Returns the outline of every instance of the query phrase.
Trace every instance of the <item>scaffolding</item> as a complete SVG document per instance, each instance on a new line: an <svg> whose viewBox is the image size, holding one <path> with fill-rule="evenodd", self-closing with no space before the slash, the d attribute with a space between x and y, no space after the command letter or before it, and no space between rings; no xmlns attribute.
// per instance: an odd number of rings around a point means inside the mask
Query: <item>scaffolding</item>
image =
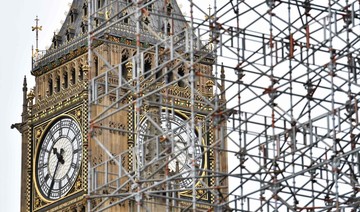
<svg viewBox="0 0 360 212"><path fill-rule="evenodd" d="M356 0L262 0L248 1L244 0L212 1L209 9L203 1L189 0L183 10L188 12L189 16L175 13L167 7L168 0L128 1L107 0L100 6L98 1L88 0L88 10L89 118L88 211L102 211L128 204L138 211L151 211L161 206L166 211L187 210L246 211L356 211L359 205L360 147L358 141L360 137L358 111L359 91L358 76L360 64L359 49L360 45L360 3ZM114 30L134 35L136 50L122 61L101 54L98 46L121 46L125 44L109 38ZM189 112L183 128L191 139L179 147L176 143L176 131L170 127L177 107L174 101L184 101L188 106ZM127 135L130 141L128 149L118 152L114 151L107 140L109 134ZM133 110L134 127L114 124L112 117L128 113ZM171 24L169 29L165 23L162 32L156 31L146 23L150 20L162 19ZM185 86L190 95L180 96L171 92L174 84ZM211 165L199 167L196 161L211 153ZM145 72L147 55L153 55L153 66ZM202 137L207 134L213 135L211 144L202 143ZM183 157L190 157L186 171L180 171L181 163L185 163ZM198 70L203 64L210 68L211 74ZM152 45L144 45L143 37L153 40ZM101 73L96 75L98 63L103 64ZM102 155L105 159L94 162L95 155ZM177 71L181 65L187 70L180 75ZM201 201L201 195L209 195L208 201ZM180 195L183 191L189 195Z"/></svg>

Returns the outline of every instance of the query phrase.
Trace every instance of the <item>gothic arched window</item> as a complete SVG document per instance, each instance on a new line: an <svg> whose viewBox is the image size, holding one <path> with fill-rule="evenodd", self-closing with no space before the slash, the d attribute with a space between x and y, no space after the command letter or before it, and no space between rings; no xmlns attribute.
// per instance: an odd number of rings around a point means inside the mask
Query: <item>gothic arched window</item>
<svg viewBox="0 0 360 212"><path fill-rule="evenodd" d="M126 17L125 16L129 15L128 14L127 11L124 11L123 14L123 18L124 16L126 18L123 19L123 22L126 24L130 23L129 22L129 17Z"/></svg>
<svg viewBox="0 0 360 212"><path fill-rule="evenodd" d="M83 8L83 16L87 16L88 12L88 8L87 3L84 3Z"/></svg>
<svg viewBox="0 0 360 212"><path fill-rule="evenodd" d="M87 22L83 21L81 24L81 29L83 34L86 33L87 29Z"/></svg>
<svg viewBox="0 0 360 212"><path fill-rule="evenodd" d="M96 28L97 27L100 25L100 20L98 18L94 18Z"/></svg>
<svg viewBox="0 0 360 212"><path fill-rule="evenodd" d="M166 29L167 35L171 35L172 34L171 31L171 26L169 22L167 25L167 31Z"/></svg>
<svg viewBox="0 0 360 212"><path fill-rule="evenodd" d="M53 49L54 47L55 49L60 46L62 40L61 36L55 34L55 33L54 31L54 36L52 41L53 45Z"/></svg>
<svg viewBox="0 0 360 212"><path fill-rule="evenodd" d="M71 9L70 12L69 17L70 15L70 23L74 23L76 18L77 12L77 10L75 9Z"/></svg>
<svg viewBox="0 0 360 212"><path fill-rule="evenodd" d="M166 12L167 10L167 15L170 16L172 12L173 8L171 4L170 3L167 5Z"/></svg>
<svg viewBox="0 0 360 212"><path fill-rule="evenodd" d="M48 96L51 96L53 93L53 81L51 77L48 79L48 91L47 89Z"/></svg>
<svg viewBox="0 0 360 212"><path fill-rule="evenodd" d="M70 28L66 30L66 37L67 41L69 41L73 38L75 34L75 30L71 28Z"/></svg>
<svg viewBox="0 0 360 212"><path fill-rule="evenodd" d="M84 72L82 68L80 68L79 71L79 80L82 81L84 77Z"/></svg>
<svg viewBox="0 0 360 212"><path fill-rule="evenodd" d="M95 76L98 76L99 72L99 68L98 59L97 57L94 57L94 61L95 71Z"/></svg>
<svg viewBox="0 0 360 212"><path fill-rule="evenodd" d="M97 0L97 9L101 8L102 6L103 8L104 1L102 0Z"/></svg>
<svg viewBox="0 0 360 212"><path fill-rule="evenodd" d="M127 77L127 75L126 62L124 62L128 60L128 57L124 54L123 53L121 61L122 65L122 77L126 79Z"/></svg>
<svg viewBox="0 0 360 212"><path fill-rule="evenodd" d="M71 37L70 32L69 34L67 31L66 36L67 41L70 41Z"/></svg>
<svg viewBox="0 0 360 212"><path fill-rule="evenodd" d="M76 73L75 68L72 68L71 71L71 83L73 86L76 82Z"/></svg>
<svg viewBox="0 0 360 212"><path fill-rule="evenodd" d="M155 76L158 81L162 76L162 69L158 69L157 71L156 69L156 73Z"/></svg>
<svg viewBox="0 0 360 212"><path fill-rule="evenodd" d="M60 76L57 76L56 79L56 92L60 92L61 88Z"/></svg>
<svg viewBox="0 0 360 212"><path fill-rule="evenodd" d="M63 85L64 89L68 88L68 73L65 71L63 74Z"/></svg>
<svg viewBox="0 0 360 212"><path fill-rule="evenodd" d="M178 74L181 79L185 74L184 70L181 66L178 70ZM178 82L177 82L179 87L186 87L186 86L183 80L178 80Z"/></svg>
<svg viewBox="0 0 360 212"><path fill-rule="evenodd" d="M171 71L167 73L167 79L166 83L169 83L173 81L173 71Z"/></svg>
<svg viewBox="0 0 360 212"><path fill-rule="evenodd" d="M144 66L145 79L146 78L148 78L149 77L151 73L150 74L151 66L151 62L147 60L146 59Z"/></svg>

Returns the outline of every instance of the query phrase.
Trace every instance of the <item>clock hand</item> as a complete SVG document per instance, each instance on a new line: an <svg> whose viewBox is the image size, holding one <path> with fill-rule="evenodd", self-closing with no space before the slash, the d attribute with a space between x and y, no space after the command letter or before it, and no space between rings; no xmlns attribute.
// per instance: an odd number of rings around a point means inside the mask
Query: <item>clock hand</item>
<svg viewBox="0 0 360 212"><path fill-rule="evenodd" d="M50 194L52 189L54 185L55 180L56 172L58 168L59 162L59 160L58 160L55 168L54 173L50 186L47 196L50 197Z"/></svg>
<svg viewBox="0 0 360 212"><path fill-rule="evenodd" d="M58 162L59 160L61 164L64 164L63 156L62 156L65 151L61 148L60 151L60 153L57 152L57 148L54 147L53 150L54 154L57 156Z"/></svg>
<svg viewBox="0 0 360 212"><path fill-rule="evenodd" d="M59 161L62 165L64 162L62 154L64 153L64 151L61 147L60 152L60 153L57 152L57 148L53 148L53 151L56 156L57 156L58 162L57 160L56 166L54 172L54 173L50 186L47 196L50 197L50 194L55 182L55 178L56 174L59 164Z"/></svg>
<svg viewBox="0 0 360 212"><path fill-rule="evenodd" d="M65 151L61 148L60 150L60 154L56 155L58 156L58 160L59 160L61 164L65 164L64 163L63 155Z"/></svg>

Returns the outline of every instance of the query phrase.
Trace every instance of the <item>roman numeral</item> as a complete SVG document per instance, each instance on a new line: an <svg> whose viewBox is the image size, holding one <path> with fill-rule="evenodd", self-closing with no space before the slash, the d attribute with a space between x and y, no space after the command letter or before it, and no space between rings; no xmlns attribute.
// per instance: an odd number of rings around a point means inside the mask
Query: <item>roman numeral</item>
<svg viewBox="0 0 360 212"><path fill-rule="evenodd" d="M69 136L70 128L71 127L68 127L67 136L68 137Z"/></svg>
<svg viewBox="0 0 360 212"><path fill-rule="evenodd" d="M67 183L65 184L69 184L69 183L71 179L67 173L66 175Z"/></svg>
<svg viewBox="0 0 360 212"><path fill-rule="evenodd" d="M51 151L49 150L45 147L43 147L40 149L47 153L49 153Z"/></svg>
<svg viewBox="0 0 360 212"><path fill-rule="evenodd" d="M61 192L62 184L60 179L59 184L59 197L61 197Z"/></svg>
<svg viewBox="0 0 360 212"><path fill-rule="evenodd" d="M47 174L44 179L45 179L45 182L49 179L50 175L48 174Z"/></svg>
<svg viewBox="0 0 360 212"><path fill-rule="evenodd" d="M74 163L72 163L71 166L72 168L77 169L78 167L78 165Z"/></svg>
<svg viewBox="0 0 360 212"><path fill-rule="evenodd" d="M73 143L76 139L80 132L81 131L78 131L72 140L71 143Z"/></svg>
<svg viewBox="0 0 360 212"><path fill-rule="evenodd" d="M47 167L48 165L48 163L44 163L46 164L40 164L39 169L43 169Z"/></svg>

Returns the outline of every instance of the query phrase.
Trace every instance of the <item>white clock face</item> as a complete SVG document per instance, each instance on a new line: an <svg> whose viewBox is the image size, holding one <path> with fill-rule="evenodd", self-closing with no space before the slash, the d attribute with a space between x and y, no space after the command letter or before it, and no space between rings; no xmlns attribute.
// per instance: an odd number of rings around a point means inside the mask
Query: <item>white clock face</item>
<svg viewBox="0 0 360 212"><path fill-rule="evenodd" d="M79 126L77 122L70 118L61 118L52 124L40 143L37 155L36 161L35 174L38 187L43 197L49 200L55 200L65 196L70 190L74 184L81 167L82 153L82 134Z"/></svg>
<svg viewBox="0 0 360 212"><path fill-rule="evenodd" d="M195 156L195 167L199 168L203 165L201 141L197 135L195 131L190 130L190 124L180 116L176 114L167 113L163 111L160 118L161 122L161 127L164 132L168 132L167 137L173 137L174 144L172 154L170 154L168 167L171 173L181 173L180 187L184 188L188 187L192 185L191 171L192 167L191 161ZM137 141L140 146L140 161L137 162L142 166L143 162L143 153L146 146L145 135L149 135L148 128L149 121L145 119L140 123L140 127L138 127L139 133L139 137ZM192 140L196 141L195 142L195 148L192 147Z"/></svg>

